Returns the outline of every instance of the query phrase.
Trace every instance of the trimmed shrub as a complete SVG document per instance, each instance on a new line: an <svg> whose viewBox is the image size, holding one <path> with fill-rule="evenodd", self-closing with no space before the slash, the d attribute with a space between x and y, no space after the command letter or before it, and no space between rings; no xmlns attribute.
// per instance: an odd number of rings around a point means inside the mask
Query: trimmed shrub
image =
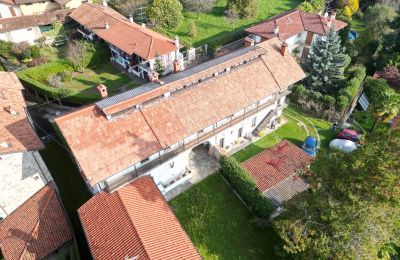
<svg viewBox="0 0 400 260"><path fill-rule="evenodd" d="M62 82L67 82L72 80L72 72L70 71L64 71L60 73L59 74Z"/></svg>
<svg viewBox="0 0 400 260"><path fill-rule="evenodd" d="M3 58L7 58L10 57L12 44L11 42L5 41L0 40L0 56L5 57Z"/></svg>
<svg viewBox="0 0 400 260"><path fill-rule="evenodd" d="M222 174L250 208L253 213L259 217L268 218L272 212L272 208L268 200L261 193L258 189L254 181L249 174L243 169L235 158L231 157L221 157L220 161Z"/></svg>
<svg viewBox="0 0 400 260"><path fill-rule="evenodd" d="M38 58L42 57L41 56L41 51L39 46L35 45L34 45L30 47L31 56L33 59Z"/></svg>

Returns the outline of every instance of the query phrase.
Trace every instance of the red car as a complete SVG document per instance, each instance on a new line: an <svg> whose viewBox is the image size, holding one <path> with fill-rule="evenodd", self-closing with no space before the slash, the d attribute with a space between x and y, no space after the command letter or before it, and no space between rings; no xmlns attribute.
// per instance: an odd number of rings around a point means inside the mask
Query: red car
<svg viewBox="0 0 400 260"><path fill-rule="evenodd" d="M351 141L355 142L360 141L361 137L361 134L356 131L348 129L344 129L338 134L338 138L341 139L351 140Z"/></svg>

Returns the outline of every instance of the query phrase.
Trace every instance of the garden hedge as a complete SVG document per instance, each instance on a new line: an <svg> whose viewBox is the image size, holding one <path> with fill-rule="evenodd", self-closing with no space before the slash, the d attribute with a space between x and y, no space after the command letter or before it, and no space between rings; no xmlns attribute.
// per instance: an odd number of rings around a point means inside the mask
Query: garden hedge
<svg viewBox="0 0 400 260"><path fill-rule="evenodd" d="M249 174L249 173L244 170L236 159L232 157L221 157L220 162L222 175L226 178L233 188L240 196L250 208L253 213L259 217L264 218L268 218L272 212L272 207L268 199L264 197L258 189L254 181Z"/></svg>

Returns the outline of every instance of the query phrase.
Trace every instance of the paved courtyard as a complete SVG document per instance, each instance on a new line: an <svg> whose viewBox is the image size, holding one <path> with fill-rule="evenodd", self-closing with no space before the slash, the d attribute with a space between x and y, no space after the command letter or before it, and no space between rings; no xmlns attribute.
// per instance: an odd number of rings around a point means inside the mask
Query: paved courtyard
<svg viewBox="0 0 400 260"><path fill-rule="evenodd" d="M168 192L164 195L167 201L171 200L177 196L181 193L185 191L190 187L195 184L217 171L220 167L218 161L215 157L208 154L208 148L204 145L199 145L192 149L189 155L189 160L188 167L191 171L192 178L189 180Z"/></svg>

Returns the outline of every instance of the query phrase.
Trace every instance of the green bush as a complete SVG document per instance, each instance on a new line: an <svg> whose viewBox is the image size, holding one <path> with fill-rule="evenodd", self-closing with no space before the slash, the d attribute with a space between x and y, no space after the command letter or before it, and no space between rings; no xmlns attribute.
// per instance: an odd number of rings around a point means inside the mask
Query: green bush
<svg viewBox="0 0 400 260"><path fill-rule="evenodd" d="M33 59L38 58L42 57L41 56L41 50L39 46L35 45L34 45L30 47L31 56Z"/></svg>
<svg viewBox="0 0 400 260"><path fill-rule="evenodd" d="M19 79L24 86L35 90L39 93L47 96L50 98L59 98L67 96L71 94L70 90L61 88L55 88L31 78L22 72L18 72L17 75Z"/></svg>
<svg viewBox="0 0 400 260"><path fill-rule="evenodd" d="M72 72L70 71L64 71L59 74L61 78L62 83L63 82L67 82L72 80Z"/></svg>
<svg viewBox="0 0 400 260"><path fill-rule="evenodd" d="M12 43L7 41L1 41L0 39L0 56L5 57L3 58L7 58L10 57L11 51Z"/></svg>
<svg viewBox="0 0 400 260"><path fill-rule="evenodd" d="M258 189L254 181L249 174L243 169L235 158L231 157L221 157L220 162L222 171L221 172L222 174L250 208L253 213L259 217L268 218L272 212L272 208L269 201L264 197Z"/></svg>

